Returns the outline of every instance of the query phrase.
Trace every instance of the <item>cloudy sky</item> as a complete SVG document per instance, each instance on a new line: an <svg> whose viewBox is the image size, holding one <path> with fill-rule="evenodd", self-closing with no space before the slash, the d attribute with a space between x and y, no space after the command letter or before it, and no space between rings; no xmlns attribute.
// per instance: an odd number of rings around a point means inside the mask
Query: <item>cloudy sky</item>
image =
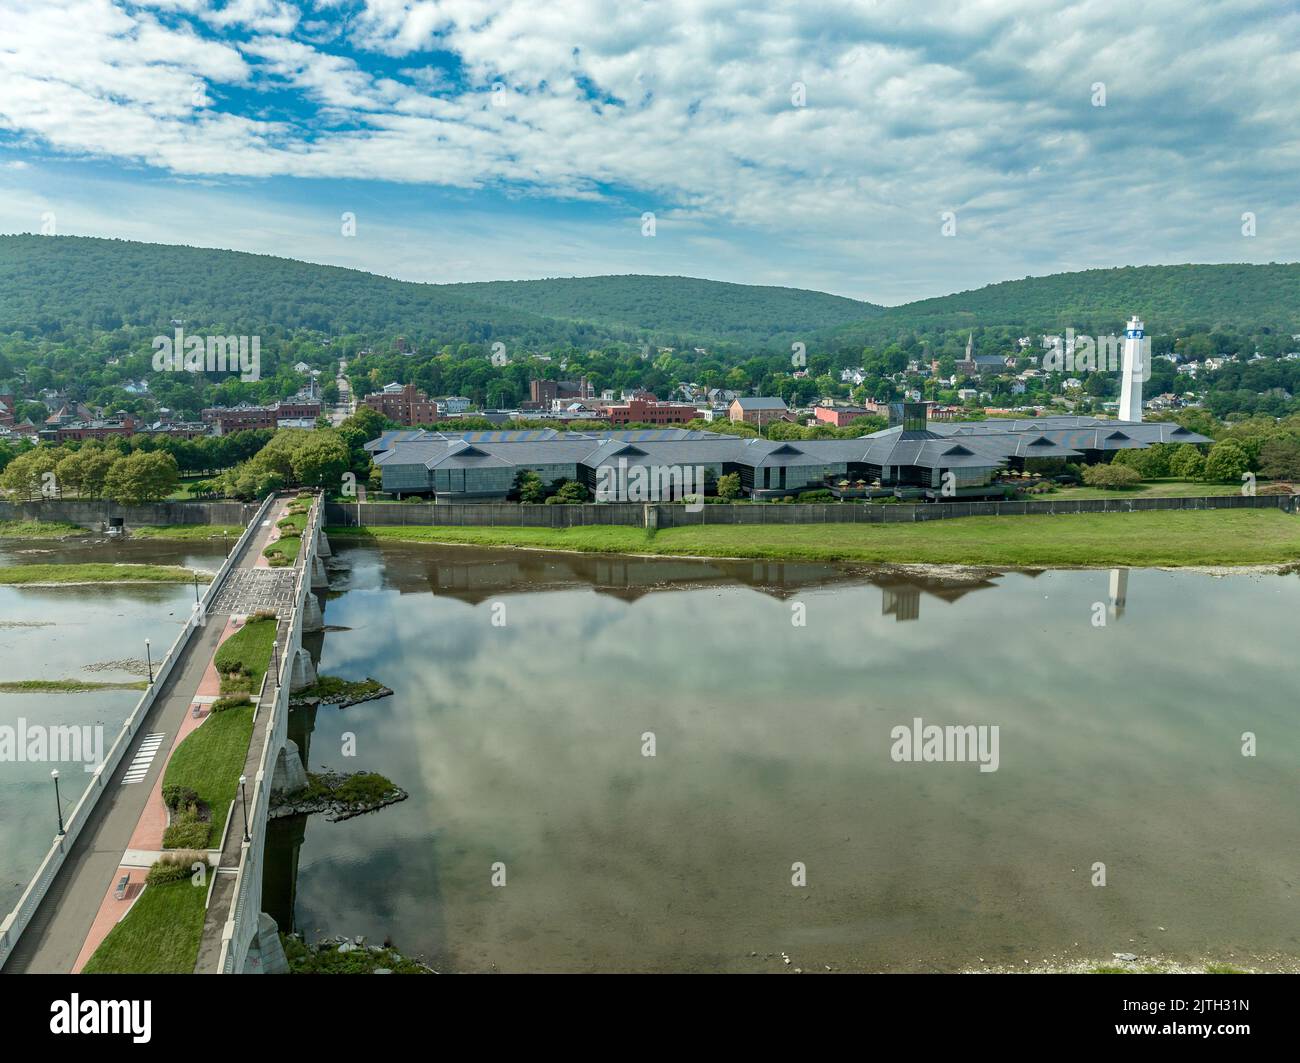
<svg viewBox="0 0 1300 1063"><path fill-rule="evenodd" d="M716 0L155 0L0 0L0 232L38 232L51 215L57 232L242 249L351 266L412 280L446 281L642 272L808 287L889 304L1033 274L1126 264L1294 260L1300 231L1300 11L1284 0L1190 4L1183 0L975 0L965 3L870 0L797 5ZM345 212L356 217L355 236L343 235ZM1245 213L1254 215L1255 236L1242 234Z"/></svg>

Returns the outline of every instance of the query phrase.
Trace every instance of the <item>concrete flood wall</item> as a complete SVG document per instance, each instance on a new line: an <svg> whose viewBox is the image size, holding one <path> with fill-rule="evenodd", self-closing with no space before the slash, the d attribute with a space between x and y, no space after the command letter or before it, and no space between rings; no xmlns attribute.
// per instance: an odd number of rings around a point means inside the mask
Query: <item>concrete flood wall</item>
<svg viewBox="0 0 1300 1063"><path fill-rule="evenodd" d="M163 502L124 507L106 501L44 500L35 502L0 501L0 520L67 522L93 528L113 517L122 517L127 527L195 524L232 525L246 526L259 508L258 504L234 502Z"/></svg>
<svg viewBox="0 0 1300 1063"><path fill-rule="evenodd" d="M442 526L567 528L585 526L617 526L665 528L713 524L903 523L974 516L1007 516L1235 509L1279 509L1293 513L1297 510L1297 495L1241 496L1218 496L1113 498L1030 501L870 504L855 503L707 505L694 511L681 504L647 504L617 503L566 505L387 503L326 504L326 524L347 527Z"/></svg>
<svg viewBox="0 0 1300 1063"><path fill-rule="evenodd" d="M101 765L97 767L86 790L65 820L65 834L56 838L15 907L0 924L0 967L7 960L55 879L95 806L131 744L131 740L148 714L180 655L199 624L192 622L185 624L155 671L154 681L148 687L124 723ZM202 621L228 573L237 562L270 506L274 496L268 496L259 507L253 507L253 517L201 598L195 619Z"/></svg>

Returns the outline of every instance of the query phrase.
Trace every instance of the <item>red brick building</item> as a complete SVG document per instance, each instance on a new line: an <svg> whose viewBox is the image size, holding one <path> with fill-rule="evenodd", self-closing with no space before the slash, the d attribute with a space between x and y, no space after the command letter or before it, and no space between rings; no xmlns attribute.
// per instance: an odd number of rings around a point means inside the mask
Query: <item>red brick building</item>
<svg viewBox="0 0 1300 1063"><path fill-rule="evenodd" d="M40 434L42 439L53 442L78 441L93 439L105 439L117 436L132 436L136 430L136 421L132 416L126 415L119 419L108 420L74 421L43 430Z"/></svg>
<svg viewBox="0 0 1300 1063"><path fill-rule="evenodd" d="M381 390L366 396L362 401L364 405L404 426L414 426L434 423L439 419L436 404L429 396L413 384L401 385L393 383Z"/></svg>
<svg viewBox="0 0 1300 1063"><path fill-rule="evenodd" d="M831 407L819 406L814 408L814 415L816 420L836 428L846 427L849 423L858 418L870 415L870 411L861 407Z"/></svg>
<svg viewBox="0 0 1300 1063"><path fill-rule="evenodd" d="M610 405L605 408L605 413L612 426L624 425L630 423L646 423L658 425L675 424L685 424L699 415L697 410L693 405L634 398L624 404Z"/></svg>
<svg viewBox="0 0 1300 1063"><path fill-rule="evenodd" d="M201 414L202 421L215 426L218 435L225 435L240 431L259 429L276 429L279 419L304 418L313 420L322 413L321 402L295 396L266 406L243 405L234 407L216 407L204 409Z"/></svg>

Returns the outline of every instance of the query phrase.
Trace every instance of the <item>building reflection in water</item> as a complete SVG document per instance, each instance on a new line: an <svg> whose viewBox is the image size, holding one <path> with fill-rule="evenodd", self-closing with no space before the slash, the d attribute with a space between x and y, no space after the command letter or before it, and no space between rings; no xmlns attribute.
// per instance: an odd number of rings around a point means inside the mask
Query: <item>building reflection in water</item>
<svg viewBox="0 0 1300 1063"><path fill-rule="evenodd" d="M1108 613L1111 618L1117 620L1123 616L1125 609L1128 589L1129 569L1111 569L1109 575L1109 592Z"/></svg>
<svg viewBox="0 0 1300 1063"><path fill-rule="evenodd" d="M783 600L800 593L839 586L870 585L882 588L882 614L901 622L920 620L922 595L950 604L976 591L996 587L1001 573L994 571L915 572L851 564L795 561L710 560L509 552L454 547L432 550L427 546L384 545L382 570L375 574L383 587L403 593L433 593L477 605L503 594L587 589L631 602L651 593L743 586ZM344 589L345 581L337 581L334 590Z"/></svg>

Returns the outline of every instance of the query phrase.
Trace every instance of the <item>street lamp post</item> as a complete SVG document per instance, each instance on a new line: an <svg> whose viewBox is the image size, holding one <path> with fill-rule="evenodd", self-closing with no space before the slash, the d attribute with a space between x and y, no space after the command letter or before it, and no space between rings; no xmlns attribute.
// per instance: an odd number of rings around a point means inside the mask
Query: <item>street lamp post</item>
<svg viewBox="0 0 1300 1063"><path fill-rule="evenodd" d="M246 844L251 841L248 826L247 803L245 787L246 779L246 775L241 775L239 781L243 811L244 832L243 839Z"/></svg>
<svg viewBox="0 0 1300 1063"><path fill-rule="evenodd" d="M51 770L51 776L54 782L54 786L56 799L56 807L58 818L58 835L62 837L65 833L62 815L61 802L59 792L59 773L57 769Z"/></svg>
<svg viewBox="0 0 1300 1063"><path fill-rule="evenodd" d="M147 662L148 668L149 682L152 686L154 679L152 668L151 655L151 643L149 639L145 639Z"/></svg>

